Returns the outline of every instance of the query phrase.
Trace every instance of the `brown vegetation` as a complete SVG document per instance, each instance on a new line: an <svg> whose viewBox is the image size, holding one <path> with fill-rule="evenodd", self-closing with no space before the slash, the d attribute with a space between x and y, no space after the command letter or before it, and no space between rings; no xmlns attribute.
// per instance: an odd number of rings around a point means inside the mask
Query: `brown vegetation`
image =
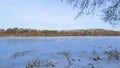
<svg viewBox="0 0 120 68"><path fill-rule="evenodd" d="M0 37L9 36L24 36L22 37L27 36L120 36L120 31L105 30L101 29L96 29L82 30L63 30L59 31L55 30L40 30L30 29L16 28L11 28L4 30L5 29L0 29Z"/></svg>

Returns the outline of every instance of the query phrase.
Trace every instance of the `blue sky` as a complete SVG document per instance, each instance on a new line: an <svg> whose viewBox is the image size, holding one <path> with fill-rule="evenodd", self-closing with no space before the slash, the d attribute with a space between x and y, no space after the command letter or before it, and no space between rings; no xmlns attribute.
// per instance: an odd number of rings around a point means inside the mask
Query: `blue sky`
<svg viewBox="0 0 120 68"><path fill-rule="evenodd" d="M79 18L76 20L74 20L75 17L77 13L77 10L76 10L72 7L69 5L68 5L65 3L60 2L60 0L0 0L0 28L14 28L12 27L27 28L39 29L44 30L44 29L55 30L61 30L78 29L95 29L93 28L109 29L120 30L119 26L115 27L113 27L110 25L101 21L99 16L86 16Z"/></svg>

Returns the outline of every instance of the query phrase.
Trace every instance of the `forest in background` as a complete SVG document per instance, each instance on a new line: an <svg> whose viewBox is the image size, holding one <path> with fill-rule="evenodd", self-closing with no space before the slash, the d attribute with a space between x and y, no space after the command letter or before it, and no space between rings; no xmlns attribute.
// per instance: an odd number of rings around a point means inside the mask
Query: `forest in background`
<svg viewBox="0 0 120 68"><path fill-rule="evenodd" d="M24 37L29 36L120 36L120 31L107 30L101 29L94 29L80 30L42 30L32 29L28 28L30 29L18 28L10 28L6 29L0 29L0 37L13 36L13 37L20 36L24 36L22 37L26 36Z"/></svg>

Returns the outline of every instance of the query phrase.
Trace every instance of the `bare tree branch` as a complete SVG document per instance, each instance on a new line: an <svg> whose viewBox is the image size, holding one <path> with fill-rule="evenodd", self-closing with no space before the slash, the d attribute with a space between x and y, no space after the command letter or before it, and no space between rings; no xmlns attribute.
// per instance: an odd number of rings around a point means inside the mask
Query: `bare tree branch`
<svg viewBox="0 0 120 68"><path fill-rule="evenodd" d="M88 15L94 13L96 12L94 11L99 11L103 12L102 20L106 21L104 22L109 22L111 24L115 24L120 23L120 0L61 0L66 2L67 2L67 3L72 5L73 7L78 9L78 13L75 18L76 19L84 14L84 15Z"/></svg>

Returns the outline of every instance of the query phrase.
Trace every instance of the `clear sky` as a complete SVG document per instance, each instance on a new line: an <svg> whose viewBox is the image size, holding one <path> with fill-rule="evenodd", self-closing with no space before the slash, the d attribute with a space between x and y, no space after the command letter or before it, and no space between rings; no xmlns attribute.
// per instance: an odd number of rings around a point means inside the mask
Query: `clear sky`
<svg viewBox="0 0 120 68"><path fill-rule="evenodd" d="M54 30L61 30L78 29L91 29L95 28L108 29L120 30L119 26L115 27L113 27L110 25L100 20L100 17L96 16L85 16L80 18L76 20L74 20L75 16L76 16L77 12L74 8L69 5L65 3L63 3L59 0L0 0L0 28L14 28L12 27L26 28L41 29L41 30L45 29Z"/></svg>

